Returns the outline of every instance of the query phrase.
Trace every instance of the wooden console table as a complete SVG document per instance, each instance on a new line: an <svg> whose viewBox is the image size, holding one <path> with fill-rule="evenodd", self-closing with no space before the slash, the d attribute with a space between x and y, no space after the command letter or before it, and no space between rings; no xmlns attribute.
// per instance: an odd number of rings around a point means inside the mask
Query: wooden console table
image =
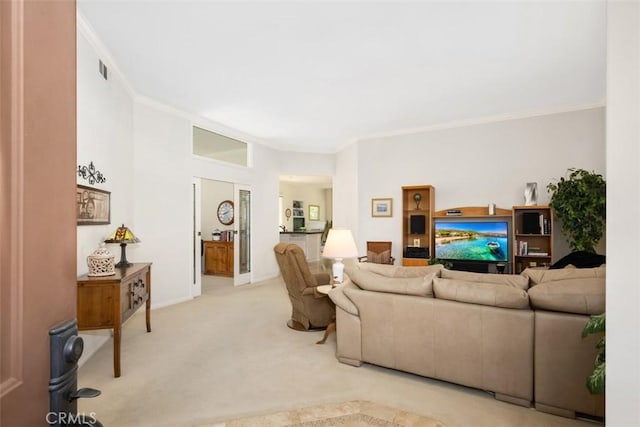
<svg viewBox="0 0 640 427"><path fill-rule="evenodd" d="M116 268L116 274L111 276L91 277L85 274L77 278L77 308L78 330L113 329L113 352L114 376L119 378L121 374L120 363L120 348L122 324L141 307L146 303L146 324L147 332L151 332L150 315L151 293L151 263L135 263L130 267L120 269Z"/></svg>

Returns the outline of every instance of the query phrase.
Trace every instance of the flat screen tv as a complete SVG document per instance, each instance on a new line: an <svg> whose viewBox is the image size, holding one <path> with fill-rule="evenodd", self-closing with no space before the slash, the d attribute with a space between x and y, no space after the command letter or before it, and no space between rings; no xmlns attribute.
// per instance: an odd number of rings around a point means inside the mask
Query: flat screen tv
<svg viewBox="0 0 640 427"><path fill-rule="evenodd" d="M446 260L500 262L507 262L509 255L509 223L505 221L479 220L435 220L435 257Z"/></svg>

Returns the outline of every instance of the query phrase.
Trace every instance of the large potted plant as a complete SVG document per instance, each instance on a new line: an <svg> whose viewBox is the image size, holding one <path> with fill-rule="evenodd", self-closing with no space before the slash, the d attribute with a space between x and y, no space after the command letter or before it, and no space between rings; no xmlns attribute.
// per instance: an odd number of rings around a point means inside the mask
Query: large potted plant
<svg viewBox="0 0 640 427"><path fill-rule="evenodd" d="M605 350L605 332L606 314L603 313L599 315L592 316L586 325L582 333L583 338L592 334L602 334L596 346L599 350L594 363L594 371L587 377L586 386L592 394L597 394L604 393L605 389L605 375L606 371Z"/></svg>
<svg viewBox="0 0 640 427"><path fill-rule="evenodd" d="M549 183L546 189L551 192L550 204L561 223L561 232L567 238L572 251L578 251L595 252L595 247L604 234L606 217L606 184L603 175L581 169L569 168L567 177L561 177L558 183Z"/></svg>

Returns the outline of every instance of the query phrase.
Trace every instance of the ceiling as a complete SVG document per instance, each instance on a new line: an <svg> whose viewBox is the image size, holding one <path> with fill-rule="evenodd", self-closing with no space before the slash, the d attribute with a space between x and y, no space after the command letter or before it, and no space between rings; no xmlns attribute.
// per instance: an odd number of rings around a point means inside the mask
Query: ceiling
<svg viewBox="0 0 640 427"><path fill-rule="evenodd" d="M261 142L277 149L331 154L355 140L476 121L574 109L604 104L606 57L606 1L412 1L408 2L332 1L271 1L139 0L78 0L78 9L110 52L114 63L138 94L208 119L246 135L248 140Z"/></svg>

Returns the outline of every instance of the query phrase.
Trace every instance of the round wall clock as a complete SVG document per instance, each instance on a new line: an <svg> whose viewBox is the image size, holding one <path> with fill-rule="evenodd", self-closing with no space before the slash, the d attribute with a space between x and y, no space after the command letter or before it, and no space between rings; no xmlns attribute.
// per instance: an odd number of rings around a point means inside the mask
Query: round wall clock
<svg viewBox="0 0 640 427"><path fill-rule="evenodd" d="M285 215L288 220L291 216L291 209L287 208L285 211Z"/></svg>
<svg viewBox="0 0 640 427"><path fill-rule="evenodd" d="M233 202L229 200L225 200L220 203L217 209L217 215L218 219L221 223L225 225L231 225L234 221L234 206Z"/></svg>

